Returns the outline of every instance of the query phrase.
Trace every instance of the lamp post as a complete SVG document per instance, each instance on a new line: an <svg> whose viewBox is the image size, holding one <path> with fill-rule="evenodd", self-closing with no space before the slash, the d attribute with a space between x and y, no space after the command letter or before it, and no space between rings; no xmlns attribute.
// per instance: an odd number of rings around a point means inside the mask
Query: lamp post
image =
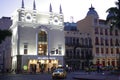
<svg viewBox="0 0 120 80"><path fill-rule="evenodd" d="M120 51L119 53L118 56L119 54L118 63L118 68L120 72Z"/></svg>
<svg viewBox="0 0 120 80"><path fill-rule="evenodd" d="M50 60L50 52L48 52L48 74L50 71L50 64L49 66Z"/></svg>
<svg viewBox="0 0 120 80"><path fill-rule="evenodd" d="M2 60L3 64L3 75L5 71L5 51L3 51L3 56L2 54L3 58L3 62Z"/></svg>

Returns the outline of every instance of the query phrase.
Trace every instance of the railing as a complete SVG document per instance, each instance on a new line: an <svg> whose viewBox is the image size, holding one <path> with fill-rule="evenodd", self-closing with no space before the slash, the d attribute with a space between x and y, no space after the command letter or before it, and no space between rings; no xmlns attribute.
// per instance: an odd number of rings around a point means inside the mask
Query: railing
<svg viewBox="0 0 120 80"><path fill-rule="evenodd" d="M116 57L120 55L118 54L95 54L95 57L107 57L105 56L110 57Z"/></svg>

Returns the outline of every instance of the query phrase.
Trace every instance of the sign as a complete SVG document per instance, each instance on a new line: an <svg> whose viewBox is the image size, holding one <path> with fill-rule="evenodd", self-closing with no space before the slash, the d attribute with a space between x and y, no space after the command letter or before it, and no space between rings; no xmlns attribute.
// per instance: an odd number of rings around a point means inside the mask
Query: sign
<svg viewBox="0 0 120 80"><path fill-rule="evenodd" d="M26 66L25 64L23 67L24 70L27 70L28 68L27 64Z"/></svg>
<svg viewBox="0 0 120 80"><path fill-rule="evenodd" d="M57 59L54 57L38 57L38 59L46 60L47 59Z"/></svg>

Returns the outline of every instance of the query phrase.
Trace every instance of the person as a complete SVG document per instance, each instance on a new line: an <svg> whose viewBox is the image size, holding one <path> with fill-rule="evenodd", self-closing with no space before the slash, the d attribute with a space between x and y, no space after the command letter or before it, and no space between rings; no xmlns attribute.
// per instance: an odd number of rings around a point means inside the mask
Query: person
<svg viewBox="0 0 120 80"><path fill-rule="evenodd" d="M100 67L101 66L97 65L97 70L98 74L100 71Z"/></svg>
<svg viewBox="0 0 120 80"><path fill-rule="evenodd" d="M100 65L99 68L99 72L102 72L102 65Z"/></svg>

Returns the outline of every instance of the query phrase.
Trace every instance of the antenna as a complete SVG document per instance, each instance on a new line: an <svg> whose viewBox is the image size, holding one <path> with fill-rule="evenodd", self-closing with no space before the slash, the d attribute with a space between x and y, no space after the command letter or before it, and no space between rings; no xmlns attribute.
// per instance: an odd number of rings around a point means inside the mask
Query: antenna
<svg viewBox="0 0 120 80"><path fill-rule="evenodd" d="M22 0L22 3L21 8L24 8L24 0Z"/></svg>
<svg viewBox="0 0 120 80"><path fill-rule="evenodd" d="M74 21L74 17L72 16L70 16L70 22L73 23Z"/></svg>
<svg viewBox="0 0 120 80"><path fill-rule="evenodd" d="M34 0L33 5L33 10L36 10L36 7L35 0Z"/></svg>

